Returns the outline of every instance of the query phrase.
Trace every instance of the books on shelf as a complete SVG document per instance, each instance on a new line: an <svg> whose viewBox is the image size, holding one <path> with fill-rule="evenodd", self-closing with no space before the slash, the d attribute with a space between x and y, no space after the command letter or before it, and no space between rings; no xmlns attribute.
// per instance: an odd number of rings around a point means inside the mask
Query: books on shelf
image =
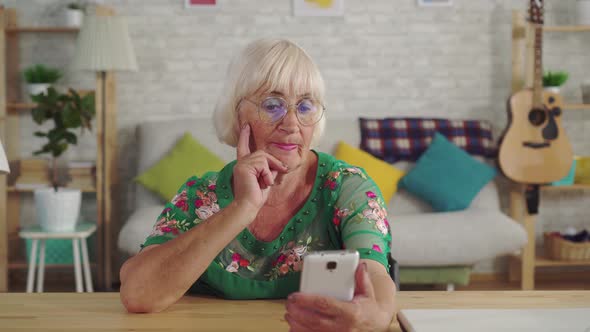
<svg viewBox="0 0 590 332"><path fill-rule="evenodd" d="M11 182L17 190L32 190L40 188L45 188L51 185L51 178L49 161L46 159L23 159L18 161L18 170L16 176ZM87 189L96 187L96 166L94 161L71 161L67 163L67 174L66 183L60 181L61 185L65 185L70 188Z"/></svg>
<svg viewBox="0 0 590 332"><path fill-rule="evenodd" d="M68 164L68 177L69 181L67 185L68 187L79 188L92 188L96 187L96 167L94 161L69 161Z"/></svg>
<svg viewBox="0 0 590 332"><path fill-rule="evenodd" d="M23 159L18 162L18 175L15 182L15 188L20 189L34 189L46 187L50 184L49 171L49 162L45 159Z"/></svg>

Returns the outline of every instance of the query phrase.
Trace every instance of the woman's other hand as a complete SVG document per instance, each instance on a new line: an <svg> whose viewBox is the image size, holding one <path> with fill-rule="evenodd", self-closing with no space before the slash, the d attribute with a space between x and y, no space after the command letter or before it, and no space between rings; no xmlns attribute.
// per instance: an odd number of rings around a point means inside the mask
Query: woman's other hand
<svg viewBox="0 0 590 332"><path fill-rule="evenodd" d="M283 163L273 156L261 150L250 152L250 125L245 125L241 129L237 146L237 162L234 168L233 179L235 202L254 209L257 211L264 205L268 197L269 189L277 180L277 178L289 170Z"/></svg>
<svg viewBox="0 0 590 332"><path fill-rule="evenodd" d="M384 312L377 301L372 283L365 263L361 263L355 273L355 294L353 300L349 302L336 300L330 297L299 293L294 293L289 296L286 306L287 312L284 317L290 326L290 330L295 332L304 331L388 331L391 321L392 313Z"/></svg>

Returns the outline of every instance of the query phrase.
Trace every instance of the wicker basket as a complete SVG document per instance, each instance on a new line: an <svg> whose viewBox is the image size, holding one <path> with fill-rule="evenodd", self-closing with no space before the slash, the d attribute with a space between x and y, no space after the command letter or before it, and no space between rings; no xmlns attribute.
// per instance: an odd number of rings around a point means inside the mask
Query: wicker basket
<svg viewBox="0 0 590 332"><path fill-rule="evenodd" d="M590 241L579 243L572 242L556 236L552 236L548 233L544 233L544 245L546 257L555 260L590 260Z"/></svg>

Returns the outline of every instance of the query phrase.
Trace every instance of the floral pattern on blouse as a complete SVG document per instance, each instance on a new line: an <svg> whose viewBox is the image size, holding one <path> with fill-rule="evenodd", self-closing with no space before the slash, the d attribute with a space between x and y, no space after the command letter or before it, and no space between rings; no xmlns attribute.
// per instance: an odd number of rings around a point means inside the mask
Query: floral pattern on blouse
<svg viewBox="0 0 590 332"><path fill-rule="evenodd" d="M231 254L232 252L232 262L228 265L225 268L225 270L231 273L233 273L237 272L241 268L245 268L251 271L254 271L254 268L250 265L250 261L244 258L238 253L230 249L228 249Z"/></svg>
<svg viewBox="0 0 590 332"><path fill-rule="evenodd" d="M303 264L303 256L307 253L309 245L312 241L312 237L310 235L305 242L300 242L296 244L294 241L289 242L283 250L281 250L279 254L272 264L272 268L268 274L266 275L269 280L275 280L286 275L291 272L300 272Z"/></svg>
<svg viewBox="0 0 590 332"><path fill-rule="evenodd" d="M389 230L389 223L387 219L387 211L378 201L377 196L373 191L368 191L365 193L368 198L368 204L369 208L365 209L362 214L366 219L374 223L375 227L384 235L388 234Z"/></svg>
<svg viewBox="0 0 590 332"><path fill-rule="evenodd" d="M344 218L351 214L350 210L348 209L339 209L337 206L334 210L334 215L332 219L332 223L336 226L336 230L338 231L342 220Z"/></svg>
<svg viewBox="0 0 590 332"><path fill-rule="evenodd" d="M150 236L161 236L169 234L176 236L183 232L187 231L190 227L190 223L186 219L178 220L175 215L170 208L166 208L162 213L154 226Z"/></svg>
<svg viewBox="0 0 590 332"><path fill-rule="evenodd" d="M207 187L208 190L197 190L195 194L199 197L194 201L195 212L199 219L204 220L210 217L215 213L219 212L220 208L217 201L217 197L215 191L215 185L214 184Z"/></svg>

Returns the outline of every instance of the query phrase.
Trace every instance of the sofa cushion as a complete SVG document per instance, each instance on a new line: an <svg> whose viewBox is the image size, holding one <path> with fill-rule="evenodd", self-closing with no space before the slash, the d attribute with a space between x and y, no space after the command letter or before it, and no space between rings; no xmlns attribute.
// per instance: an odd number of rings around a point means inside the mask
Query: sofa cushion
<svg viewBox="0 0 590 332"><path fill-rule="evenodd" d="M219 142L211 118L205 118L189 117L187 118L176 118L172 119L147 121L140 124L137 128L138 151L137 152L138 157L137 174L140 174L162 159L175 145L178 140L187 132L188 132L197 140L208 149L212 151L223 160L228 161L234 160L236 153L234 148ZM162 204L161 198L157 195L140 185L136 185L135 200L135 208Z"/></svg>
<svg viewBox="0 0 590 332"><path fill-rule="evenodd" d="M133 213L126 222L120 231L118 238L118 248L124 253L131 256L139 252L141 243L142 245L151 232L155 223L156 223L158 217L162 212L165 206L163 205L152 205L154 206L140 208L134 211Z"/></svg>
<svg viewBox="0 0 590 332"><path fill-rule="evenodd" d="M190 133L185 133L169 153L150 168L137 177L135 180L160 196L165 201L172 199L186 179L194 175L199 176L207 172L220 170L226 163L194 139Z"/></svg>
<svg viewBox="0 0 590 332"><path fill-rule="evenodd" d="M335 157L352 165L363 168L378 186L384 198L385 202L389 202L397 190L398 182L404 174L402 171L387 163L381 160L376 158L368 153L341 141L336 148Z"/></svg>
<svg viewBox="0 0 590 332"><path fill-rule="evenodd" d="M377 157L390 163L394 163L398 161L416 161L428 147L434 134L438 131L461 148L470 154L491 158L496 157L496 151L492 133L491 126L488 122L479 120L456 120L433 118L390 118L374 119L360 118L361 148Z"/></svg>
<svg viewBox="0 0 590 332"><path fill-rule="evenodd" d="M446 139L443 135L436 133L430 146L419 159L414 168L405 175L400 182L400 186L420 198L426 201L437 211L454 211L466 209L477 194L496 174L495 169L474 159L467 153Z"/></svg>
<svg viewBox="0 0 590 332"><path fill-rule="evenodd" d="M522 226L497 210L464 210L466 211L425 213L410 215L396 215L391 218L392 241L391 254L402 266L428 266L471 265L483 260L506 254L512 253L521 249L527 241L526 233Z"/></svg>

